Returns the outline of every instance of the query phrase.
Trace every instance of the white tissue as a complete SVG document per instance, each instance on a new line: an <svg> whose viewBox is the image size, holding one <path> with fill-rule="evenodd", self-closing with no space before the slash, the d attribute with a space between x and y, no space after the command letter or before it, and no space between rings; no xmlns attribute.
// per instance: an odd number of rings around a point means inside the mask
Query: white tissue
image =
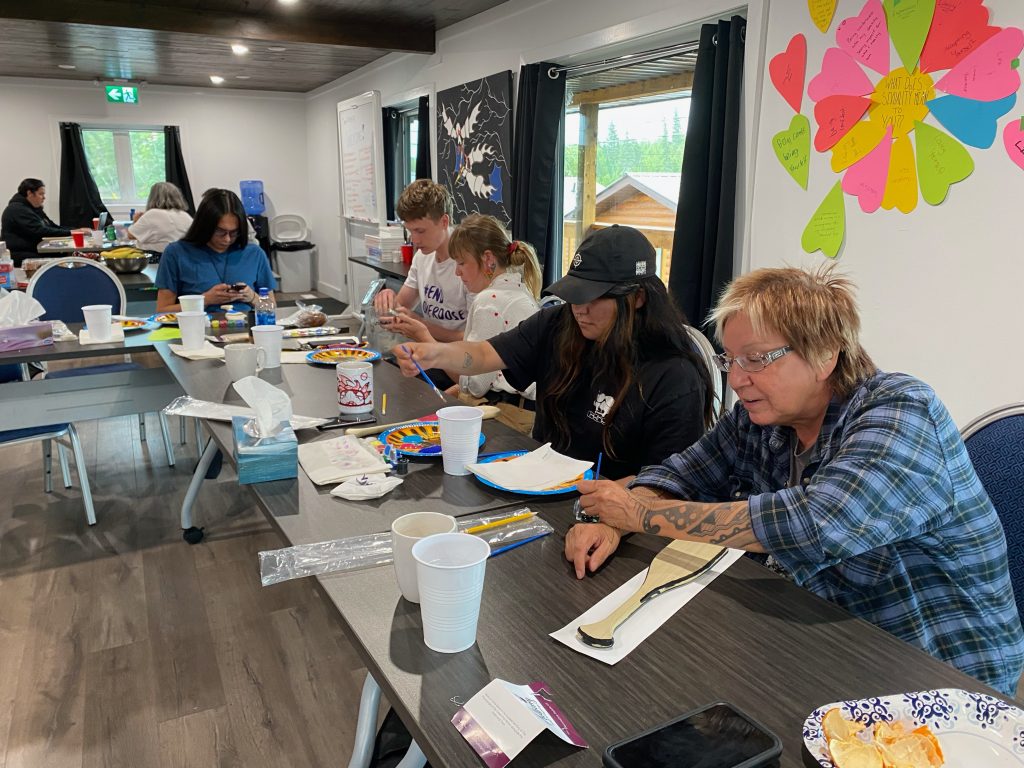
<svg viewBox="0 0 1024 768"><path fill-rule="evenodd" d="M392 490L403 482L402 478L379 475L364 475L357 478L349 479L332 489L331 495L349 500L363 500L379 498Z"/></svg>
<svg viewBox="0 0 1024 768"><path fill-rule="evenodd" d="M248 376L232 384L236 391L253 411L255 416L246 427L252 427L252 434L256 437L269 437L279 432L292 416L292 406L290 398L286 393L255 376Z"/></svg>
<svg viewBox="0 0 1024 768"><path fill-rule="evenodd" d="M14 291L0 297L0 327L12 327L25 325L43 315L46 310L40 302L21 291Z"/></svg>

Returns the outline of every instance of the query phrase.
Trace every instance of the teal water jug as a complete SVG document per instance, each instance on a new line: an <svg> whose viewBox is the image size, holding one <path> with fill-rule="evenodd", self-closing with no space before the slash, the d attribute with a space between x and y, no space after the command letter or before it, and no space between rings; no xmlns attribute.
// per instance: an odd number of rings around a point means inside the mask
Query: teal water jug
<svg viewBox="0 0 1024 768"><path fill-rule="evenodd" d="M240 185L241 199L246 214L252 216L262 215L265 210L265 205L263 189L263 182L260 180L241 180Z"/></svg>

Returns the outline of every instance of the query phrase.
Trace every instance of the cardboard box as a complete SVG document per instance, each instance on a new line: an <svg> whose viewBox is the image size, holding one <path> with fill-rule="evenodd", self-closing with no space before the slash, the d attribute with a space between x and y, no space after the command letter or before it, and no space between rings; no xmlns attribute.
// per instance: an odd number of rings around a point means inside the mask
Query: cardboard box
<svg viewBox="0 0 1024 768"><path fill-rule="evenodd" d="M287 425L278 434L268 438L254 438L244 432L244 426L251 417L236 416L231 419L234 440L233 451L240 484L250 484L275 480L297 478L298 471L297 439L291 426Z"/></svg>
<svg viewBox="0 0 1024 768"><path fill-rule="evenodd" d="M52 327L50 323L45 321L34 321L24 325L0 328L0 352L17 351L54 344Z"/></svg>

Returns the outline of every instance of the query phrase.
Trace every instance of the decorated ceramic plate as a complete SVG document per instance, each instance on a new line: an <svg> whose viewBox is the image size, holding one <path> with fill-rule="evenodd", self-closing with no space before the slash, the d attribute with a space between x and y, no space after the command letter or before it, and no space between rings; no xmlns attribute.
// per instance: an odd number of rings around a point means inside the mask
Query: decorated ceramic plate
<svg viewBox="0 0 1024 768"><path fill-rule="evenodd" d="M297 328L287 329L282 332L282 338L300 338L333 335L339 333L339 329L331 326L319 326L321 327Z"/></svg>
<svg viewBox="0 0 1024 768"><path fill-rule="evenodd" d="M316 365L332 366L343 361L357 361L370 362L378 360L381 356L379 352L372 350L346 347L337 349L328 349L310 352L306 357L307 362Z"/></svg>
<svg viewBox="0 0 1024 768"><path fill-rule="evenodd" d="M593 471L588 469L585 473L571 481L546 489L538 491L521 490L508 488L498 485L479 475L473 474L480 482L495 489L525 495L542 496L562 494L575 491L577 481L581 479L589 480L593 478ZM504 462L528 454L527 450L519 450L495 454L479 458L478 463Z"/></svg>
<svg viewBox="0 0 1024 768"><path fill-rule="evenodd" d="M1016 768L1024 765L1024 711L992 696L958 689L937 689L830 703L815 709L803 723L803 740L810 754L825 768L833 768L821 726L822 716L832 708L839 707L844 717L869 725L879 721L901 721L911 728L926 724L937 738L945 758L944 768Z"/></svg>
<svg viewBox="0 0 1024 768"><path fill-rule="evenodd" d="M141 330L154 330L160 326L157 322L136 318L121 318L116 320L125 332Z"/></svg>
<svg viewBox="0 0 1024 768"><path fill-rule="evenodd" d="M386 445L390 446L402 454L421 457L440 457L442 453L439 429L437 422L413 422L383 432L378 439ZM479 439L479 445L483 445L485 441L485 435L481 432Z"/></svg>

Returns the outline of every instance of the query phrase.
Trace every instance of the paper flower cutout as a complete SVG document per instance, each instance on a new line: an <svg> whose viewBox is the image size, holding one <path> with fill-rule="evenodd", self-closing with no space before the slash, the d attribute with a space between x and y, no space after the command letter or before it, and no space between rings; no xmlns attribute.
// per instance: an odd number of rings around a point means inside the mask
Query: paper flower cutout
<svg viewBox="0 0 1024 768"><path fill-rule="evenodd" d="M1024 31L988 26L989 13L982 0L915 0L911 2L868 0L858 15L840 21L835 30L836 47L827 50L820 71L809 81L808 95L815 104L815 150L831 153L831 170L843 175L839 189L857 198L862 210L870 213L880 208L911 213L920 199L937 206L947 197L950 186L968 177L975 165L964 144L984 149L992 146L998 134L998 121L1013 109L1021 82L1016 60L1024 46ZM1003 133L1008 152L1024 139L1024 127L1017 121ZM836 223L836 188L829 193L830 225ZM817 211L817 235L804 240L820 241L822 210ZM930 116L941 128L924 122ZM828 249L836 246L834 233Z"/></svg>

